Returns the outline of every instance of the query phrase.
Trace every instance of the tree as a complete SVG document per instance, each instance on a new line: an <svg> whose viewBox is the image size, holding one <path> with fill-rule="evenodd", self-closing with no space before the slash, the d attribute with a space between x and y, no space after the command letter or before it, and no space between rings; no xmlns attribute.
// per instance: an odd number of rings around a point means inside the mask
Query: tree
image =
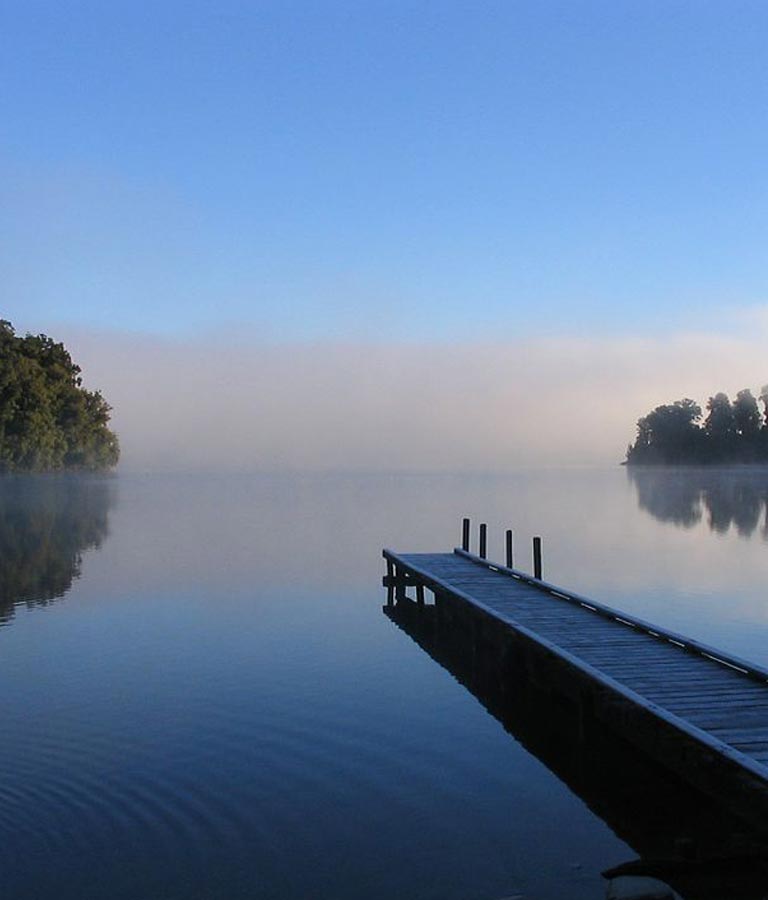
<svg viewBox="0 0 768 900"><path fill-rule="evenodd" d="M628 450L627 461L635 463L672 463L679 462L698 454L700 449L701 430L696 425L702 414L701 408L692 399L686 398L670 404L658 406L652 412L638 420L637 427L638 432L635 444Z"/></svg>
<svg viewBox="0 0 768 900"><path fill-rule="evenodd" d="M707 434L716 439L727 439L735 433L735 423L733 407L729 398L725 393L720 392L709 398L706 409L710 412L704 422L704 428Z"/></svg>
<svg viewBox="0 0 768 900"><path fill-rule="evenodd" d="M66 469L101 470L115 466L119 457L118 437L108 428L111 409L100 393L83 389L79 369L63 345L44 335L18 337L9 321L0 320L0 472L49 471Z"/></svg>
<svg viewBox="0 0 768 900"><path fill-rule="evenodd" d="M708 438L709 455L713 461L724 462L735 459L737 455L736 424L733 406L727 394L720 392L708 399L707 406L708 414L704 422L704 430Z"/></svg>
<svg viewBox="0 0 768 900"><path fill-rule="evenodd" d="M733 404L734 425L738 434L749 439L756 437L761 427L761 415L755 398L749 389L739 391Z"/></svg>

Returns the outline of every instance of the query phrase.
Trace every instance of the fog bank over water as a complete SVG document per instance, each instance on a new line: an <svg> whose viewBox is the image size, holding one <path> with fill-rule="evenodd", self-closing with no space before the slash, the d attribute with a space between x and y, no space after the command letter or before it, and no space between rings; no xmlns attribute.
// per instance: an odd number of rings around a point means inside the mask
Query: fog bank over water
<svg viewBox="0 0 768 900"><path fill-rule="evenodd" d="M114 424L123 445L123 470L270 470L503 471L518 466L597 465L618 463L634 436L636 419L657 404L688 396L701 402L718 390L759 389L768 379L764 350L767 327L755 316L749 337L684 334L661 338L556 338L445 344L411 344L364 341L269 344L244 331L231 338L214 335L176 342L158 337L52 329L68 346L83 368L87 385L100 388L114 407Z"/></svg>

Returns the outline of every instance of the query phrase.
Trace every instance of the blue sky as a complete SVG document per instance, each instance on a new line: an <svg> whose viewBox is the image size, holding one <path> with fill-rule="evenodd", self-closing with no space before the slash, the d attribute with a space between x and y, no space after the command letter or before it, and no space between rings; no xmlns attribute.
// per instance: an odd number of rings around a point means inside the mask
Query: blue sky
<svg viewBox="0 0 768 900"><path fill-rule="evenodd" d="M566 335L653 335L667 329L732 327L732 312L766 304L768 225L768 5L762 2L500 2L193 2L0 2L0 276L3 315L24 330L53 332L56 326L166 335L248 331L276 341L364 336L407 341Z"/></svg>

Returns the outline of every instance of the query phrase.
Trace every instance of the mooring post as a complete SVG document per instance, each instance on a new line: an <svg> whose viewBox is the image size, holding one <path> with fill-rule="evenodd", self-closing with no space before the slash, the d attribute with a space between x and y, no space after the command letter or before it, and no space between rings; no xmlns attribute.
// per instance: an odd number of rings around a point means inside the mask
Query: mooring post
<svg viewBox="0 0 768 900"><path fill-rule="evenodd" d="M542 562L541 541L540 537L533 537L533 551L534 573L534 577L540 581L542 578Z"/></svg>
<svg viewBox="0 0 768 900"><path fill-rule="evenodd" d="M470 547L470 518L464 518L462 526L462 549L467 552L469 551Z"/></svg>
<svg viewBox="0 0 768 900"><path fill-rule="evenodd" d="M506 568L513 568L513 534L512 530L506 530Z"/></svg>
<svg viewBox="0 0 768 900"><path fill-rule="evenodd" d="M487 556L487 525L484 523L479 525L479 557L485 559Z"/></svg>

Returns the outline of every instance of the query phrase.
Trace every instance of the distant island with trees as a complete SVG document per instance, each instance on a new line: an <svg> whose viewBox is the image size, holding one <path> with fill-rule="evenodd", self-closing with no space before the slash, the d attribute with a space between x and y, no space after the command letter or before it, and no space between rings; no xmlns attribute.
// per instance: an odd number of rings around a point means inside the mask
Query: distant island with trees
<svg viewBox="0 0 768 900"><path fill-rule="evenodd" d="M706 405L707 415L703 418L702 408L694 401L688 398L658 407L637 421L637 436L635 442L628 447L625 461L626 465L692 465L768 463L768 385L763 387L757 400L749 389L739 391L732 403L727 394L720 392L709 398ZM758 399L763 406L762 413L758 405Z"/></svg>
<svg viewBox="0 0 768 900"><path fill-rule="evenodd" d="M119 458L118 438L108 427L111 409L100 392L83 389L79 369L65 347L44 334L19 336L9 321L0 320L0 473L68 471L99 471L115 467Z"/></svg>

